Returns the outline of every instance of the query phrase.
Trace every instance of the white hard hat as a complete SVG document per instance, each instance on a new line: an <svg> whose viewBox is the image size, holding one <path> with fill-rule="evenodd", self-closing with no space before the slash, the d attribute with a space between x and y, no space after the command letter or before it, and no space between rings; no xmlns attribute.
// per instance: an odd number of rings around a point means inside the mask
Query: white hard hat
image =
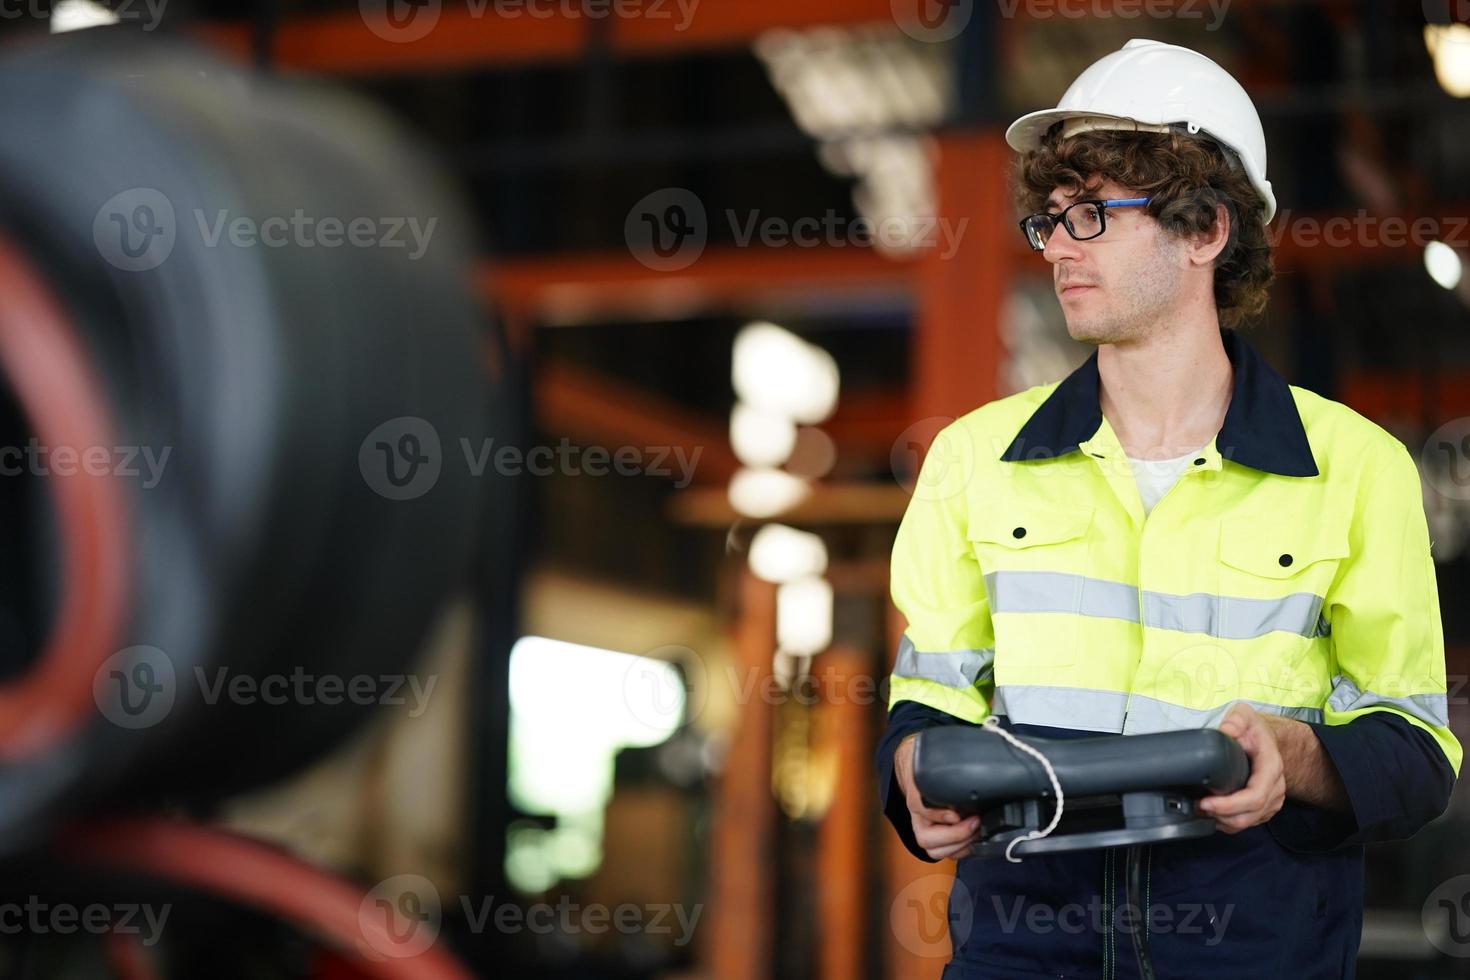
<svg viewBox="0 0 1470 980"><path fill-rule="evenodd" d="M1088 67L1065 92L1056 108L1022 115L1007 129L1006 140L1012 148L1023 153L1037 148L1045 132L1058 121L1067 121L1062 130L1063 138L1096 129L1167 132L1172 124L1183 126L1188 134L1202 132L1234 151L1265 203L1264 220L1270 221L1276 210L1274 194L1266 175L1266 149L1263 129L1252 101L1240 84L1214 61L1191 49L1146 39L1133 39Z"/></svg>

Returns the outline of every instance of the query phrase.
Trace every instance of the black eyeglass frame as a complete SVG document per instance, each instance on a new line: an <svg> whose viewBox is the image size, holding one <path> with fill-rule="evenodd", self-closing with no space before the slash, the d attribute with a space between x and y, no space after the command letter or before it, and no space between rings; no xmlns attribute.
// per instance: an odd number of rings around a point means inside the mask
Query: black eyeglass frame
<svg viewBox="0 0 1470 980"><path fill-rule="evenodd" d="M1033 251L1043 251L1059 223L1075 241L1085 241L1094 239L1102 235L1106 229L1106 214L1109 208L1144 206L1151 202L1151 197L1143 197L1116 199L1088 199L1074 202L1059 212L1040 212L1023 217L1018 224ZM1094 234L1079 237L1067 215L1072 209L1084 205L1098 206L1098 231ZM1039 246L1031 235L1028 224L1037 219L1045 219L1049 224L1045 240Z"/></svg>

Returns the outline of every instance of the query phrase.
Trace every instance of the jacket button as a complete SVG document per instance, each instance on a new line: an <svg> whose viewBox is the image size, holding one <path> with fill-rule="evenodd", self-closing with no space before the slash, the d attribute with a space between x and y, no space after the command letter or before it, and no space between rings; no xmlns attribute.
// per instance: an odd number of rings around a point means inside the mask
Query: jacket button
<svg viewBox="0 0 1470 980"><path fill-rule="evenodd" d="M1205 464L1207 460L1203 457L1199 457L1194 460L1194 465L1198 466Z"/></svg>
<svg viewBox="0 0 1470 980"><path fill-rule="evenodd" d="M1018 539L1023 538L1026 534L1026 529L1023 527L1018 527L1013 530L1013 536Z"/></svg>
<svg viewBox="0 0 1470 980"><path fill-rule="evenodd" d="M1282 554L1279 559L1279 564L1283 567L1287 567L1292 564L1293 560L1292 556L1289 554Z"/></svg>

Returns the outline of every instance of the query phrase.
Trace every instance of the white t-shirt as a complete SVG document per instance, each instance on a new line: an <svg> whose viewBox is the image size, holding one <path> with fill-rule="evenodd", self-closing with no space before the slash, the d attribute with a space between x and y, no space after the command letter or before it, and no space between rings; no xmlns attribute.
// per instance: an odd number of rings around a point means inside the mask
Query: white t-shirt
<svg viewBox="0 0 1470 980"><path fill-rule="evenodd" d="M1199 449L1179 457L1163 460L1144 460L1128 457L1133 470L1146 516L1177 481L1184 472L1200 454Z"/></svg>

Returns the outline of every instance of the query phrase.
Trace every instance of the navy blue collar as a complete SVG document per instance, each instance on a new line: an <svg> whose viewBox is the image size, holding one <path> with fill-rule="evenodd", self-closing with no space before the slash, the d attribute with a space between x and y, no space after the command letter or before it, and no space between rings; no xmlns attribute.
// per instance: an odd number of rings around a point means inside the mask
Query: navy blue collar
<svg viewBox="0 0 1470 980"><path fill-rule="evenodd" d="M1259 470L1285 476L1309 477L1319 475L1299 413L1286 381L1232 330L1221 329L1221 341L1234 370L1233 393L1215 445L1222 458ZM1037 408L1001 456L1002 461L1013 462L1066 455L1095 434L1102 423L1097 350L1057 386L1043 404Z"/></svg>

